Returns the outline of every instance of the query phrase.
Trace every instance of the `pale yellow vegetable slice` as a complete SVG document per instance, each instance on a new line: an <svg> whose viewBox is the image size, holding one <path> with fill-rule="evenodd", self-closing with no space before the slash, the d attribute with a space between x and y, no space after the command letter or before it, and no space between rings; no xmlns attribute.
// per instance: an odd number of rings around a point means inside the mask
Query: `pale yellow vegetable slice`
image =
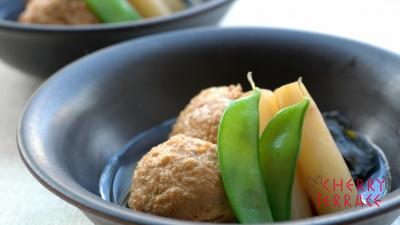
<svg viewBox="0 0 400 225"><path fill-rule="evenodd" d="M130 2L133 6L142 16L146 18L162 16L168 15L172 13L172 10L170 10L167 4L162 0L129 0Z"/></svg>
<svg viewBox="0 0 400 225"><path fill-rule="evenodd" d="M301 180L301 174L299 170L299 166L297 165L296 173L294 179L293 187L292 192L292 203L291 207L292 215L292 219L298 219L310 217L312 216L312 212L309 200L305 191L304 185ZM267 89L261 89L261 92L259 106L260 126L259 128L260 136L264 130L273 117L280 109L277 98L274 92ZM249 81L254 88L256 86L249 72L248 77ZM252 92L250 91L243 94L243 96L249 96Z"/></svg>
<svg viewBox="0 0 400 225"><path fill-rule="evenodd" d="M299 166L297 165L296 169L296 173L294 177L293 189L292 194L292 203L291 208L292 216L291 220L301 219L311 217L313 216L309 200L303 186L301 179L301 174L299 170Z"/></svg>
<svg viewBox="0 0 400 225"><path fill-rule="evenodd" d="M276 100L275 94L271 91L266 89L261 89L261 93L259 106L260 124L259 130L260 134L261 135L264 130L269 122L272 118L279 110L279 106Z"/></svg>
<svg viewBox="0 0 400 225"><path fill-rule="evenodd" d="M310 100L310 105L306 114L303 129L302 142L298 160L298 165L300 168L302 181L309 197L312 201L314 207L319 214L325 214L339 211L349 207L343 204L346 197L351 206L355 205L356 199L358 194L348 168L330 133L318 108L301 81L301 80L281 87L274 91L280 108L283 108L300 102L306 95ZM336 193L333 192L333 179L338 183L343 182L343 188L337 187ZM340 205L334 203L335 193ZM325 205L323 200L326 196L329 201ZM347 181L350 188L350 191L346 187ZM325 186L323 184L326 180L329 179Z"/></svg>
<svg viewBox="0 0 400 225"><path fill-rule="evenodd" d="M180 11L186 8L185 3L181 0L164 0L165 3L171 11L176 12L176 11Z"/></svg>

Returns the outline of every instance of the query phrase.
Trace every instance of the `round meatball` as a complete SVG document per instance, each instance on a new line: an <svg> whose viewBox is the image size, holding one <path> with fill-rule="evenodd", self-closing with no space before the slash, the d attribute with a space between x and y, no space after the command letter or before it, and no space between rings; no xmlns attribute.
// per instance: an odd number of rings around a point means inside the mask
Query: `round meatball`
<svg viewBox="0 0 400 225"><path fill-rule="evenodd" d="M23 13L19 16L19 21L23 23L51 24L77 25L78 24L91 24L98 23L99 21L86 5L85 1L81 0L29 0Z"/></svg>
<svg viewBox="0 0 400 225"><path fill-rule="evenodd" d="M208 141L212 143L217 143L217 136L220 120L223 113L227 106L234 100L240 97L243 93L240 85L229 85L231 86L213 87L202 90L198 95L192 98L190 102L180 114L172 130L171 135L175 135L180 133L188 136L197 138Z"/></svg>
<svg viewBox="0 0 400 225"><path fill-rule="evenodd" d="M177 135L172 137L167 141L151 149L139 162L134 172L130 196L128 204L134 210L177 219L196 221L221 222L228 222L234 220L234 216L226 197L222 184L220 172L218 165L216 150L216 145L209 142L183 135Z"/></svg>

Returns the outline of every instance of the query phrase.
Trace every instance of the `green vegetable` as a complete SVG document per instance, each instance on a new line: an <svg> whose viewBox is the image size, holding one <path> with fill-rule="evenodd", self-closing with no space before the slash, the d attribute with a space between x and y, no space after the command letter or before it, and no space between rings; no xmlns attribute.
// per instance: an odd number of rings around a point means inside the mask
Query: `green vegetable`
<svg viewBox="0 0 400 225"><path fill-rule="evenodd" d="M136 11L129 3L127 0L85 0L86 3L91 10L102 22L107 23L120 22L136 20L140 19L141 17Z"/></svg>
<svg viewBox="0 0 400 225"><path fill-rule="evenodd" d="M300 147L303 123L305 114L309 104L309 99L304 99L299 103L281 110L271 120L262 134L259 143L259 154L261 170L263 175L266 189L274 220L277 221L290 220L291 216L291 203L293 182L295 173L298 154Z"/></svg>
<svg viewBox="0 0 400 225"><path fill-rule="evenodd" d="M250 96L236 100L228 106L223 115L220 124L218 134L218 157L224 186L228 199L235 214L240 223L254 223L273 222L272 217L268 201L268 199L261 172L258 155L259 131L259 108L260 90L255 88Z"/></svg>

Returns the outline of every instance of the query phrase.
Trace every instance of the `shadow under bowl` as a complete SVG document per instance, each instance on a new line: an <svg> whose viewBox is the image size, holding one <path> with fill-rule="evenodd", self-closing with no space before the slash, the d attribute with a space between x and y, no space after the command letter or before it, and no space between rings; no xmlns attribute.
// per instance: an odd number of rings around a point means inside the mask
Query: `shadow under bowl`
<svg viewBox="0 0 400 225"><path fill-rule="evenodd" d="M234 1L232 0L210 0L202 4L165 17L161 17L132 22L109 24L71 26L55 25L22 24L15 22L25 6L25 0L0 0L0 59L9 64L21 70L37 76L47 77L63 66L80 57L107 46L130 39L146 35L185 28L201 26L214 25L219 22Z"/></svg>
<svg viewBox="0 0 400 225"><path fill-rule="evenodd" d="M391 224L400 212L400 195L398 191L400 184L400 140L399 136L400 124L400 56L368 45L344 39L318 34L288 30L243 28L239 29L195 29L142 38L124 43L99 51L64 68L47 81L34 95L26 106L18 131L18 142L22 158L30 171L43 185L65 200L78 207L96 224L164 224L194 224L186 221L179 221L131 211L102 200L99 196L99 179L107 161L134 136L171 118L176 117L191 97L206 87L239 83L248 88L245 74L252 70L258 86L272 89L296 80L300 75L322 111L338 110L352 122L354 129L359 131L383 149L389 161L392 175L392 192L379 208L364 207L282 224L383 224Z"/></svg>

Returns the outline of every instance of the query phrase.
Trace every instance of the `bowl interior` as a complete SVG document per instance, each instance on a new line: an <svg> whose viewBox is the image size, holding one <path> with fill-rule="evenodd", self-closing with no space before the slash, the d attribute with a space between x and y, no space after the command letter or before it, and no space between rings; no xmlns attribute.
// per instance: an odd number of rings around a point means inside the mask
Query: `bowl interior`
<svg viewBox="0 0 400 225"><path fill-rule="evenodd" d="M166 120L175 117L194 95L204 88L212 86L241 83L245 89L249 89L245 74L251 70L258 86L273 89L286 83L296 81L300 75L322 111L338 110L350 119L355 129L364 134L383 149L389 161L393 177L392 191L400 186L400 146L399 129L400 105L397 100L400 95L400 59L397 55L365 45L350 41L321 35L290 31L269 29L234 29L204 30L200 29L183 32L178 32L151 37L121 44L83 59L61 71L40 89L29 104L21 121L20 144L23 156L34 173L46 184L70 198L72 191L83 193L87 191L99 196L99 179L105 164L111 156L137 134Z"/></svg>

